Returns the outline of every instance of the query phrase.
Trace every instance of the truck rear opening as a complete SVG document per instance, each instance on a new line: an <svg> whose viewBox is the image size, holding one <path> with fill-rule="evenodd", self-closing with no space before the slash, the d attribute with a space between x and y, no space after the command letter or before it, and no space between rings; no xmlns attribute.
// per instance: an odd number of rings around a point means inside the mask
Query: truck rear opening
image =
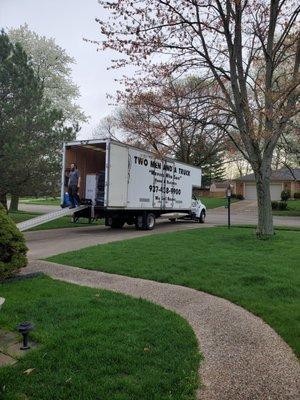
<svg viewBox="0 0 300 400"><path fill-rule="evenodd" d="M99 188L97 195L99 196L93 199L94 204L97 201L99 205L104 206L105 175L106 153L106 142L88 143L93 141L87 141L89 142L72 143L65 145L65 149L63 173L63 179L64 187L62 188L63 194L67 191L68 181L68 176L70 172L70 167L71 163L76 163L81 177L81 183L79 191L79 197L82 199L92 199L96 194L97 185ZM93 189L93 193L89 192ZM94 182L92 181L94 177Z"/></svg>
<svg viewBox="0 0 300 400"><path fill-rule="evenodd" d="M200 219L204 222L205 212L205 206L201 202L196 204L192 197L193 189L201 187L201 169L193 166L188 165L170 158L161 157L155 154L109 139L107 140L91 140L66 143L64 147L64 158L62 172L62 199L67 189L70 166L73 162L77 165L81 178L79 195L84 204L90 204L89 210L82 211L82 216L105 218L106 224L112 227L122 227L124 223L135 224L137 229L152 229L155 223L155 219L164 213L179 212L191 217Z"/></svg>

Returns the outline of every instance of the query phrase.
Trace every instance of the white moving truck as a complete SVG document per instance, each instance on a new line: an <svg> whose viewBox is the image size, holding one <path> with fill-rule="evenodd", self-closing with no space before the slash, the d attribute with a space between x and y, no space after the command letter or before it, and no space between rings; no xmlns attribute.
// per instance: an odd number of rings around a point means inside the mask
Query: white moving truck
<svg viewBox="0 0 300 400"><path fill-rule="evenodd" d="M193 194L193 190L201 187L201 169L166 157L161 157L152 153L110 139L105 140L86 140L70 142L64 145L63 156L62 181L61 195L63 201L70 164L76 162L81 178L81 182L79 194L83 204L87 204L91 206L74 213L78 217L83 216L91 218L105 218L106 225L115 228L121 228L125 224L135 224L137 229L153 229L156 219L164 214L173 222L177 218L182 217L204 223L207 208Z"/></svg>

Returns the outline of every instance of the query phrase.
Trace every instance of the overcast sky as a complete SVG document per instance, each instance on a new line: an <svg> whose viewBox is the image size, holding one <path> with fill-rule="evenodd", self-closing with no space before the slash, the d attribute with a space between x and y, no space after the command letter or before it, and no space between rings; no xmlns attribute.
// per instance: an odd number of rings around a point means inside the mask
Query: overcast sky
<svg viewBox="0 0 300 400"><path fill-rule="evenodd" d="M97 52L95 45L84 42L83 38L100 40L99 26L95 21L95 17L100 17L102 9L96 0L0 0L0 26L5 29L22 25L27 22L30 29L35 31L39 34L54 38L57 44L66 49L69 55L73 56L77 63L73 68L73 80L80 88L81 96L78 101L85 113L91 117L88 124L84 125L80 133L80 138L89 138L92 130L101 119L113 110L106 98L106 93L113 93L119 85L113 80L125 72L111 70L107 71L112 56L112 52Z"/></svg>

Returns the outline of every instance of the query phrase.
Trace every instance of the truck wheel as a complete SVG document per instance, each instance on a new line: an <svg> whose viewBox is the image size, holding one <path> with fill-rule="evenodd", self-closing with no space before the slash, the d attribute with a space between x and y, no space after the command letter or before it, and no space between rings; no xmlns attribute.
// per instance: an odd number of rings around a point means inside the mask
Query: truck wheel
<svg viewBox="0 0 300 400"><path fill-rule="evenodd" d="M143 216L141 215L139 215L135 217L135 227L138 231L139 230L143 229Z"/></svg>
<svg viewBox="0 0 300 400"><path fill-rule="evenodd" d="M202 210L200 214L199 221L199 223L204 223L205 221L206 214L204 210Z"/></svg>
<svg viewBox="0 0 300 400"><path fill-rule="evenodd" d="M175 223L176 222L176 218L171 218L168 220L172 223Z"/></svg>
<svg viewBox="0 0 300 400"><path fill-rule="evenodd" d="M125 222L123 218L119 217L109 217L108 220L108 225L112 228L114 229L121 228L123 227Z"/></svg>
<svg viewBox="0 0 300 400"><path fill-rule="evenodd" d="M150 214L146 214L143 219L143 229L146 230L153 230L153 229L155 225L155 215L152 213L148 213Z"/></svg>

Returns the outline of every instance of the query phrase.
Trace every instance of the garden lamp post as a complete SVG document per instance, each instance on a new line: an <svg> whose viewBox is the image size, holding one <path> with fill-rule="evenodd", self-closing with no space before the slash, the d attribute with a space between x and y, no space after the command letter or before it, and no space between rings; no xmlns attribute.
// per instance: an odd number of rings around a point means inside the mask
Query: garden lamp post
<svg viewBox="0 0 300 400"><path fill-rule="evenodd" d="M19 348L22 350L26 350L30 349L30 346L28 344L28 342L29 332L33 330L34 328L33 324L29 322L22 322L17 326L17 330L22 334L23 342L22 346Z"/></svg>
<svg viewBox="0 0 300 400"><path fill-rule="evenodd" d="M231 223L230 216L231 218L230 212L231 198L232 194L232 190L230 185L229 185L226 190L227 203L228 217L228 229L230 229Z"/></svg>

